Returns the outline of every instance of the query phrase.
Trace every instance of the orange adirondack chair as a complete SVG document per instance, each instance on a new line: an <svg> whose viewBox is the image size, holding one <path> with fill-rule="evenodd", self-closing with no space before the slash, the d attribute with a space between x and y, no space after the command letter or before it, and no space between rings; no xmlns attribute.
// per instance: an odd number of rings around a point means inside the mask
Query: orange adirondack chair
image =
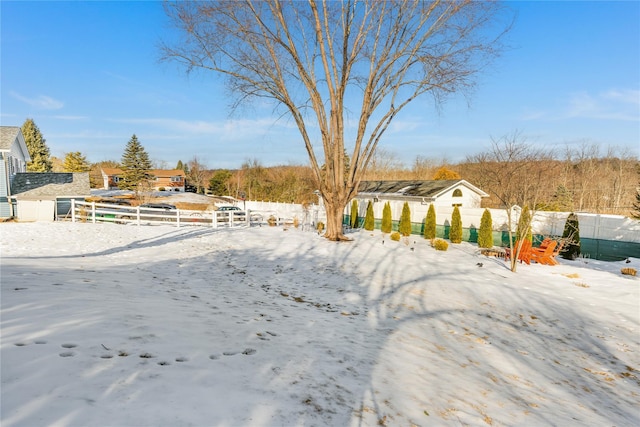
<svg viewBox="0 0 640 427"><path fill-rule="evenodd" d="M554 259L558 252L555 252L558 242L552 239L545 247L533 248L531 251L531 260L541 264L550 265L556 265L559 263Z"/></svg>
<svg viewBox="0 0 640 427"><path fill-rule="evenodd" d="M522 242L522 246L519 254L518 255L518 260L527 264L530 265L532 253L532 245L530 240L526 239ZM506 248L505 255L505 260L509 260L511 256L509 248ZM514 243L514 249L516 252L518 247L520 244L519 240Z"/></svg>

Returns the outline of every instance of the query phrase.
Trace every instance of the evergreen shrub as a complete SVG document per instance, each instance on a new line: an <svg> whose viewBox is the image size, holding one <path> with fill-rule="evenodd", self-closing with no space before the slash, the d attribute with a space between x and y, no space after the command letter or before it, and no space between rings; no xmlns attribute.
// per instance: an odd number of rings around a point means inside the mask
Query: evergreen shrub
<svg viewBox="0 0 640 427"><path fill-rule="evenodd" d="M351 206L350 219L350 224L351 228L358 228L358 204L357 199L353 199Z"/></svg>
<svg viewBox="0 0 640 427"><path fill-rule="evenodd" d="M493 238L492 221L491 212L487 209L485 209L482 216L478 236L477 243L479 248L491 248L494 246L493 242Z"/></svg>
<svg viewBox="0 0 640 427"><path fill-rule="evenodd" d="M375 223L373 210L373 206L371 201L369 201L367 207L365 219L364 224L364 229L368 231L373 231L375 226Z"/></svg>
<svg viewBox="0 0 640 427"><path fill-rule="evenodd" d="M455 206L452 214L450 231L449 232L449 240L453 243L462 243L462 224L460 212L458 206Z"/></svg>
<svg viewBox="0 0 640 427"><path fill-rule="evenodd" d="M436 250L443 251L447 251L449 245L447 241L443 239L439 238L435 238L433 241L433 246Z"/></svg>
<svg viewBox="0 0 640 427"><path fill-rule="evenodd" d="M395 241L399 241L401 238L401 234L399 233L401 232L395 231L391 233L390 238L391 240Z"/></svg>
<svg viewBox="0 0 640 427"><path fill-rule="evenodd" d="M430 204L425 220L424 235L425 239L429 239L430 240L436 238L436 214L434 205Z"/></svg>
<svg viewBox="0 0 640 427"><path fill-rule="evenodd" d="M384 206L383 211L381 226L381 232L384 233L390 233L392 230L392 225L391 210L390 203L386 202Z"/></svg>
<svg viewBox="0 0 640 427"><path fill-rule="evenodd" d="M564 259L574 260L578 258L581 252L580 246L579 223L577 215L575 213L571 213L566 220L562 238L566 240L561 255Z"/></svg>
<svg viewBox="0 0 640 427"><path fill-rule="evenodd" d="M398 229L399 233L403 236L411 236L411 215L410 208L408 202L404 202Z"/></svg>

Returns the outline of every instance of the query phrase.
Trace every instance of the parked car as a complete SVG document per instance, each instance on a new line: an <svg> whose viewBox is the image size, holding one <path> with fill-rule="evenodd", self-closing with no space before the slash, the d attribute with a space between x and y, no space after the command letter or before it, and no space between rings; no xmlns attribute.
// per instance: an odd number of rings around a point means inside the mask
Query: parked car
<svg viewBox="0 0 640 427"><path fill-rule="evenodd" d="M229 218L232 217L234 222L242 222L246 221L246 212L236 206L220 206L216 211L225 213L217 215L219 222L225 222L229 221Z"/></svg>
<svg viewBox="0 0 640 427"><path fill-rule="evenodd" d="M176 206L170 204L162 203L146 203L139 206L142 208L152 208L156 209L173 210L177 210Z"/></svg>

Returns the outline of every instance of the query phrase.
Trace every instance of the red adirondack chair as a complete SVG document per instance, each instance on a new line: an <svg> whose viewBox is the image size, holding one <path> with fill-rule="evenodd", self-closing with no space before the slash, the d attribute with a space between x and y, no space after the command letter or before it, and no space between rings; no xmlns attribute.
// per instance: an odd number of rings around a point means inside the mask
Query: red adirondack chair
<svg viewBox="0 0 640 427"><path fill-rule="evenodd" d="M555 260L556 252L555 252L558 242L552 239L545 247L533 248L531 252L531 260L541 264L550 265L557 265L558 261Z"/></svg>
<svg viewBox="0 0 640 427"><path fill-rule="evenodd" d="M518 255L518 260L527 264L530 265L532 253L532 245L530 240L525 239L522 243L522 246ZM511 259L510 248L506 248L505 255L505 260ZM520 239L514 243L514 251L518 252L517 251L518 247L521 243Z"/></svg>

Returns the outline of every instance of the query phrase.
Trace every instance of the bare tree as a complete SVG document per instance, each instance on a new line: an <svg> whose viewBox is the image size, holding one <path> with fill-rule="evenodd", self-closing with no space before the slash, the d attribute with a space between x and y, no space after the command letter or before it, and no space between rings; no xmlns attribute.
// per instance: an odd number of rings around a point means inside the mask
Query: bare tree
<svg viewBox="0 0 640 427"><path fill-rule="evenodd" d="M164 58L184 64L189 69L213 70L226 76L229 87L237 96L234 106L254 97L269 98L296 122L327 211L327 239L345 240L342 229L343 210L356 194L359 184L378 143L394 118L412 101L425 94L432 94L437 103L446 95L472 88L475 77L499 51L501 37L509 26L498 22L504 7L498 2L472 1L369 0L317 1L246 0L242 1L189 2L185 1L166 3L166 12L180 33L181 39L163 47ZM349 167L345 170L345 138L352 151ZM347 117L354 117L353 127Z"/></svg>
<svg viewBox="0 0 640 427"><path fill-rule="evenodd" d="M467 161L476 164L482 173L478 175L477 180L481 188L485 188L495 197L499 200L507 215L507 229L511 254L511 271L515 272L517 268L517 260L523 245L514 246L512 227L516 220L513 216L516 206L520 208L529 207L531 213L528 223L522 224L525 229L530 227L538 201L545 190L544 185L540 184L549 170L544 168L544 164L552 166L553 153L546 150L537 149L528 144L521 132L515 131L498 139L492 138L490 150L467 159Z"/></svg>
<svg viewBox="0 0 640 427"><path fill-rule="evenodd" d="M208 181L207 179L208 175L206 167L200 160L196 155L188 163L188 171L186 175L187 182L192 185L196 186L196 193L204 193L204 191L207 187Z"/></svg>

